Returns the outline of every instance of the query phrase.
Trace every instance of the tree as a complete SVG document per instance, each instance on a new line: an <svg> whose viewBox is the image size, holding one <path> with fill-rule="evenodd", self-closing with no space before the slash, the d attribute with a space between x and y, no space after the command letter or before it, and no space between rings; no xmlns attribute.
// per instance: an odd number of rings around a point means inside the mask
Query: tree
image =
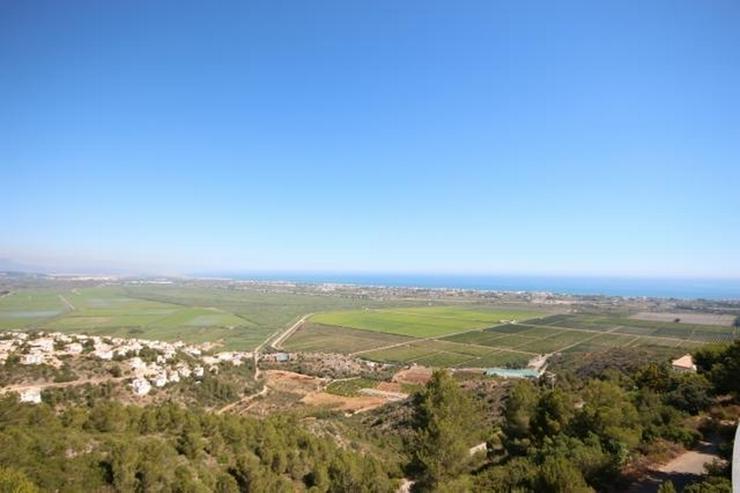
<svg viewBox="0 0 740 493"><path fill-rule="evenodd" d="M657 491L657 493L677 493L675 488L672 482L670 481L664 481L660 486Z"/></svg>
<svg viewBox="0 0 740 493"><path fill-rule="evenodd" d="M218 476L216 483L215 492L218 493L239 493L239 488L237 482L231 474L223 473Z"/></svg>
<svg viewBox="0 0 740 493"><path fill-rule="evenodd" d="M473 491L510 492L517 492L530 491L534 490L534 483L538 475L538 466L526 457L514 457L502 465L488 468L483 473L476 476Z"/></svg>
<svg viewBox="0 0 740 493"><path fill-rule="evenodd" d="M574 406L572 401L566 393L559 389L555 389L544 393L540 398L536 406L532 423L532 429L534 434L538 439L541 442L544 437L556 435L564 431L573 415L574 410Z"/></svg>
<svg viewBox="0 0 740 493"><path fill-rule="evenodd" d="M430 488L455 478L464 471L470 460L469 452L480 418L473 402L466 392L462 390L454 379L446 371L435 371L425 389L420 395L416 407L417 435L417 448L415 456L415 462L420 471L420 486Z"/></svg>
<svg viewBox="0 0 740 493"><path fill-rule="evenodd" d="M697 365L697 369L702 373L709 373L714 365L720 361L729 344L719 343L707 344L696 350L693 354L694 363Z"/></svg>
<svg viewBox="0 0 740 493"><path fill-rule="evenodd" d="M137 485L136 475L139 458L138 452L134 444L125 442L115 444L111 454L111 467L113 483L117 490L122 491L133 491Z"/></svg>
<svg viewBox="0 0 740 493"><path fill-rule="evenodd" d="M672 389L667 393L666 398L667 403L676 408L694 415L707 408L711 402L710 394L711 388L711 384L704 375L692 373L681 373L675 375L672 382Z"/></svg>
<svg viewBox="0 0 740 493"><path fill-rule="evenodd" d="M564 457L548 457L541 466L538 481L538 486L537 491L545 491L553 493L586 493L593 492L593 489L588 486L579 470Z"/></svg>
<svg viewBox="0 0 740 493"><path fill-rule="evenodd" d="M732 485L730 480L726 478L714 476L715 477L710 477L698 483L690 485L683 489L683 493L732 493Z"/></svg>
<svg viewBox="0 0 740 493"><path fill-rule="evenodd" d="M592 432L599 436L609 450L625 459L629 450L633 448L639 443L642 431L638 412L633 404L628 398L624 390L613 383L596 380L591 380L585 388L583 394L584 404L580 411L576 420L575 430L582 433Z"/></svg>
<svg viewBox="0 0 740 493"><path fill-rule="evenodd" d="M515 383L509 393L505 404L503 432L505 437L504 444L509 453L520 455L525 453L531 444L531 423L538 401L537 389L531 382L522 380Z"/></svg>
<svg viewBox="0 0 740 493"><path fill-rule="evenodd" d="M731 393L737 396L740 392L740 381L737 377L740 373L740 340L736 340L734 343L726 347L725 350L718 354L719 357L712 366L708 377L715 387L716 391L720 393Z"/></svg>
<svg viewBox="0 0 740 493"><path fill-rule="evenodd" d="M12 468L0 467L0 493L36 493L40 490L20 471Z"/></svg>
<svg viewBox="0 0 740 493"><path fill-rule="evenodd" d="M651 363L637 371L635 378L636 382L640 387L646 387L658 393L668 391L671 386L672 381L671 374L671 369L667 364Z"/></svg>

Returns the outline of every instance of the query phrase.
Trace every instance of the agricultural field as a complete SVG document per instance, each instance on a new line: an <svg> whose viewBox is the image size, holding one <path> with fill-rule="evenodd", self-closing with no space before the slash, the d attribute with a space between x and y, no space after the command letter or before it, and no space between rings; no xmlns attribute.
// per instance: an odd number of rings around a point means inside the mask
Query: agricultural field
<svg viewBox="0 0 740 493"><path fill-rule="evenodd" d="M409 337L355 329L321 325L309 321L283 343L283 348L288 351L335 352L347 354L405 342L411 342L416 339Z"/></svg>
<svg viewBox="0 0 740 493"><path fill-rule="evenodd" d="M489 327L507 320L524 320L540 316L543 312L476 308L440 306L441 307L424 307L389 309L369 309L320 313L310 318L313 322L325 325L344 327L415 337L438 337L473 329Z"/></svg>
<svg viewBox="0 0 740 493"><path fill-rule="evenodd" d="M73 289L18 290L0 298L0 330L34 329L108 336L137 337L170 341L179 340L196 343L220 342L225 350L249 350L262 343L275 331L284 327L301 316L314 311L358 308L361 302L338 297L281 293L245 289L233 290L215 287L124 285L114 285ZM365 300L361 306L374 306Z"/></svg>
<svg viewBox="0 0 740 493"><path fill-rule="evenodd" d="M639 320L665 322L671 322L688 324L717 325L726 327L734 325L737 317L733 315L706 313L659 312L640 312L631 316L632 319Z"/></svg>
<svg viewBox="0 0 740 493"><path fill-rule="evenodd" d="M496 305L484 303L465 303L430 305L418 300L379 301L365 298L239 288L235 289L220 286L111 284L96 287L20 289L0 298L0 330L37 329L74 333L143 338L199 343L212 341L227 350L250 350L263 342L278 330L286 327L308 313L315 314L283 343L284 350L295 352L338 352L381 362L408 363L439 367L525 366L529 360L541 354L592 352L618 347L636 347L661 356L683 354L703 344L735 339L737 329L729 318L710 314L682 314L681 320L672 312L643 314L637 310L605 313L560 313L537 308L533 305Z"/></svg>
<svg viewBox="0 0 740 493"><path fill-rule="evenodd" d="M44 320L59 316L70 310L58 293L50 290L27 290L25 291L11 293L0 298L0 327L8 329L20 329L32 324L36 324Z"/></svg>
<svg viewBox="0 0 740 493"><path fill-rule="evenodd" d="M530 325L543 326L555 328L567 328L595 332L605 332L638 336L650 336L654 339L663 339L666 344L670 344L670 338L676 344L684 340L693 341L701 343L731 341L736 337L736 327L728 326L697 324L670 321L640 320L628 315L573 314L558 315L526 321Z"/></svg>
<svg viewBox="0 0 740 493"><path fill-rule="evenodd" d="M535 339L508 340L494 347L478 344L441 339L452 334L480 334L482 329L494 326L509 327L509 325L500 325L502 321L524 320L534 317L543 316L543 312L531 310L515 310L508 308L472 306L455 306L413 307L369 310L337 311L316 314L283 344L286 350L337 352L356 355L379 362L410 363L438 367L476 367L502 365L524 365L538 353L528 351L509 351L512 347ZM510 339L518 336L510 334Z"/></svg>
<svg viewBox="0 0 740 493"><path fill-rule="evenodd" d="M733 340L736 328L726 326L640 320L628 314L560 314L537 317L536 313L474 309L463 307L422 307L414 308L319 313L286 342L286 348L293 350L314 350L342 352L381 362L415 364L438 367L455 367L526 366L529 360L541 354L591 352L628 347L645 349L659 357L684 354L708 342Z"/></svg>

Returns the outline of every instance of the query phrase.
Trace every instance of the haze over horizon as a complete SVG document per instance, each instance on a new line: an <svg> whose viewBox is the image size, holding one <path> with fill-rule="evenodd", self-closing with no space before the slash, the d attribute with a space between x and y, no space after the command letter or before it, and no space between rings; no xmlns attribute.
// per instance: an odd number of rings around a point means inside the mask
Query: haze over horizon
<svg viewBox="0 0 740 493"><path fill-rule="evenodd" d="M738 2L564 3L533 2L524 4L397 2L282 4L273 2L225 3L218 8L186 2L71 2L8 2L0 5L0 176L5 214L0 215L0 257L9 265L43 266L61 271L107 271L187 274L201 272L376 272L725 278L740 279L740 18Z"/></svg>

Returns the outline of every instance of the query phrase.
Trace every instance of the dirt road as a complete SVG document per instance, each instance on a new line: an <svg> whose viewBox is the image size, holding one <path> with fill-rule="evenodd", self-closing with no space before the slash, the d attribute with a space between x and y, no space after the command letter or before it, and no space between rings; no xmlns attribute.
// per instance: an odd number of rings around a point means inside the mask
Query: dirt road
<svg viewBox="0 0 740 493"><path fill-rule="evenodd" d="M262 381L262 388L256 393L245 397L235 402L229 404L217 410L217 414L219 414L230 411L239 406L248 404L257 397L266 395L269 391L266 379L261 374L259 367L259 361L260 355L265 346L269 345L272 349L280 349L284 341L308 319L312 314L310 313L303 316L297 321L286 329L279 329L273 333L258 346L253 351L254 381Z"/></svg>
<svg viewBox="0 0 740 493"><path fill-rule="evenodd" d="M716 436L711 442L702 441L695 449L686 451L665 464L654 467L645 477L628 489L627 493L655 493L662 482L671 481L675 486L677 491L681 491L685 486L699 478L704 472L705 466L714 460L720 458L717 452L718 440Z"/></svg>
<svg viewBox="0 0 740 493"><path fill-rule="evenodd" d="M0 388L0 394L4 394L10 392L22 392L22 391L36 388L42 390L50 388L60 388L76 386L87 384L98 384L108 382L116 382L125 380L131 377L98 377L94 378L82 379L66 382L47 382L35 384L30 384L12 385Z"/></svg>
<svg viewBox="0 0 740 493"><path fill-rule="evenodd" d="M277 350L281 350L283 342L302 326L309 317L313 315L313 313L309 313L300 318L300 319L287 329L279 334L275 338L270 344L270 347Z"/></svg>

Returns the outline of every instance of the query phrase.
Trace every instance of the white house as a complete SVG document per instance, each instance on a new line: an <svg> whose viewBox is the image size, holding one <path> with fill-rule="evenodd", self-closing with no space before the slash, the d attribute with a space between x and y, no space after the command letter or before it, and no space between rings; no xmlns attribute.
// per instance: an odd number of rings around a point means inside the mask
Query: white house
<svg viewBox="0 0 740 493"><path fill-rule="evenodd" d="M66 352L70 354L81 354L83 350L83 346L79 343L75 342L71 343L66 346Z"/></svg>
<svg viewBox="0 0 740 493"><path fill-rule="evenodd" d="M20 402L26 402L30 403L37 404L42 402L41 395L41 390L35 387L24 390L20 392Z"/></svg>
<svg viewBox="0 0 740 493"><path fill-rule="evenodd" d="M687 354L677 359L672 361L671 364L673 369L680 372L696 372L697 368L693 361L691 354Z"/></svg>
<svg viewBox="0 0 740 493"><path fill-rule="evenodd" d="M94 355L98 358L104 360L112 360L113 356L113 351L109 349L105 349L101 348L102 349L97 349L94 351Z"/></svg>
<svg viewBox="0 0 740 493"><path fill-rule="evenodd" d="M156 387L162 387L167 384L168 381L167 376L165 372L163 372L159 374L154 378L153 382Z"/></svg>
<svg viewBox="0 0 740 493"><path fill-rule="evenodd" d="M139 357L134 357L130 359L129 358L128 364L131 369L135 371L138 370L142 370L146 368L146 363Z"/></svg>
<svg viewBox="0 0 740 493"><path fill-rule="evenodd" d="M151 389L151 385L147 379L143 378L136 378L131 383L133 390L136 395L141 396L145 395L149 393Z"/></svg>
<svg viewBox="0 0 740 493"><path fill-rule="evenodd" d="M23 355L20 362L25 365L38 365L44 363L44 358L43 354L36 352L32 352L27 354Z"/></svg>
<svg viewBox="0 0 740 493"><path fill-rule="evenodd" d="M190 369L187 365L180 365L182 366L178 366L177 370L180 376L184 378L186 378L190 377L192 373Z"/></svg>
<svg viewBox="0 0 740 493"><path fill-rule="evenodd" d="M47 352L52 352L54 348L54 339L45 337L43 338L39 338L29 342L30 345L42 351Z"/></svg>

